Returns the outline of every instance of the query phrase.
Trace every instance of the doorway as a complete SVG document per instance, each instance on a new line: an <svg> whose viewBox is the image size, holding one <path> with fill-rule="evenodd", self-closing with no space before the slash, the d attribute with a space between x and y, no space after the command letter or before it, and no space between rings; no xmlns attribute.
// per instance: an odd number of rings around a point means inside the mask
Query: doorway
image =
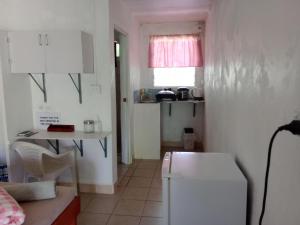
<svg viewBox="0 0 300 225"><path fill-rule="evenodd" d="M128 106L128 60L128 40L127 35L115 29L114 32L114 47L115 69L115 76L116 98L116 112L117 144L117 158L118 164L129 164L131 160L130 161L129 142L129 129Z"/></svg>

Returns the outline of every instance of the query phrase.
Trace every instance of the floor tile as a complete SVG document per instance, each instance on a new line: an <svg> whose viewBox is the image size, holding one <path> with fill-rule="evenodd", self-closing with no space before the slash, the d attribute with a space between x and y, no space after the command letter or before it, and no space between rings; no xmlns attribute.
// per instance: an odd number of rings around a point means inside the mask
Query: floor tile
<svg viewBox="0 0 300 225"><path fill-rule="evenodd" d="M137 216L141 216L145 203L145 201L129 200L121 199L123 200L120 200L113 214L118 215L124 215Z"/></svg>
<svg viewBox="0 0 300 225"><path fill-rule="evenodd" d="M126 177L124 177L118 182L118 186L127 186L128 182L129 182L130 178L125 176Z"/></svg>
<svg viewBox="0 0 300 225"><path fill-rule="evenodd" d="M128 169L128 167L122 166L120 167L118 167L118 176L121 177L125 175Z"/></svg>
<svg viewBox="0 0 300 225"><path fill-rule="evenodd" d="M164 225L163 221L164 222L162 218L158 218L146 217L142 217L141 220L140 225Z"/></svg>
<svg viewBox="0 0 300 225"><path fill-rule="evenodd" d="M78 225L102 225L106 224L113 225L163 225L162 214L162 191L161 168L161 161L157 160L135 160L134 164L129 166L125 165L119 166L118 171L120 176L120 180L113 195L99 194L91 194L81 193L81 208L83 212L78 216Z"/></svg>
<svg viewBox="0 0 300 225"><path fill-rule="evenodd" d="M135 170L134 168L129 168L126 173L125 176L129 177L133 176L133 174Z"/></svg>
<svg viewBox="0 0 300 225"><path fill-rule="evenodd" d="M146 162L149 163L147 162L154 163L160 163L161 160L155 159L143 159L142 162Z"/></svg>
<svg viewBox="0 0 300 225"><path fill-rule="evenodd" d="M106 214L102 214L86 213L81 213L78 218L78 225L106 225L110 216L111 215Z"/></svg>
<svg viewBox="0 0 300 225"><path fill-rule="evenodd" d="M126 186L116 186L115 191L115 193L111 196L117 197L115 198L120 198L123 194L126 188Z"/></svg>
<svg viewBox="0 0 300 225"><path fill-rule="evenodd" d="M135 168L139 165L142 160L135 159L132 163L133 164L128 165L129 168Z"/></svg>
<svg viewBox="0 0 300 225"><path fill-rule="evenodd" d="M161 202L147 201L144 208L142 216L143 214L143 216L156 217L163 217L163 206Z"/></svg>
<svg viewBox="0 0 300 225"><path fill-rule="evenodd" d="M129 216L125 216L113 215L110 219L108 225L139 225L140 219L139 217Z"/></svg>
<svg viewBox="0 0 300 225"><path fill-rule="evenodd" d="M93 199L92 199L90 203L89 203L84 211L84 212L97 213L103 213L107 214L112 213L118 201L118 198L111 197L113 198L105 197L97 197Z"/></svg>
<svg viewBox="0 0 300 225"><path fill-rule="evenodd" d="M159 164L158 161L143 161L139 163L137 167L137 168L144 169L156 169Z"/></svg>
<svg viewBox="0 0 300 225"><path fill-rule="evenodd" d="M80 193L80 203L81 211L83 211L85 209L92 199L92 196L88 194L82 193Z"/></svg>
<svg viewBox="0 0 300 225"><path fill-rule="evenodd" d="M153 169L141 169L137 168L133 174L134 177L139 177L152 178L154 176L155 172L155 170Z"/></svg>
<svg viewBox="0 0 300 225"><path fill-rule="evenodd" d="M162 201L162 188L151 188L148 194L147 200L154 201Z"/></svg>
<svg viewBox="0 0 300 225"><path fill-rule="evenodd" d="M156 170L154 176L156 178L162 178L162 174L161 170Z"/></svg>
<svg viewBox="0 0 300 225"><path fill-rule="evenodd" d="M148 188L141 188L127 187L124 192L122 196L122 199L126 199L141 200L146 200L149 190Z"/></svg>
<svg viewBox="0 0 300 225"><path fill-rule="evenodd" d="M94 197L92 198L113 198L117 200L120 199L126 187L124 186L116 186L115 193L113 194L94 194Z"/></svg>
<svg viewBox="0 0 300 225"><path fill-rule="evenodd" d="M151 186L152 179L150 178L133 177L132 177L129 181L128 186L131 187L142 187L146 188Z"/></svg>
<svg viewBox="0 0 300 225"><path fill-rule="evenodd" d="M154 188L162 188L162 179L160 178L155 178L152 180L151 187Z"/></svg>

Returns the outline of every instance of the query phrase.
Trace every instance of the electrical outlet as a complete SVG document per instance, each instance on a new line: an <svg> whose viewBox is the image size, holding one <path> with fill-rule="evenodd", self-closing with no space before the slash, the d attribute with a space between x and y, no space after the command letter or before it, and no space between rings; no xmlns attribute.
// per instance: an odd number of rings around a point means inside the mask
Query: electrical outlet
<svg viewBox="0 0 300 225"><path fill-rule="evenodd" d="M300 120L300 110L295 110L294 113L294 120Z"/></svg>

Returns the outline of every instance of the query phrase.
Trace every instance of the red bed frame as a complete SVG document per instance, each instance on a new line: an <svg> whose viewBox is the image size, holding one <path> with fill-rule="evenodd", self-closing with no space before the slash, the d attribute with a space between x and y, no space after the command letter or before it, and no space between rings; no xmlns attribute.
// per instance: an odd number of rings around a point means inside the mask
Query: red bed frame
<svg viewBox="0 0 300 225"><path fill-rule="evenodd" d="M80 197L78 196L76 196L68 206L58 217L52 224L53 225L77 225L77 216L79 215L80 211Z"/></svg>

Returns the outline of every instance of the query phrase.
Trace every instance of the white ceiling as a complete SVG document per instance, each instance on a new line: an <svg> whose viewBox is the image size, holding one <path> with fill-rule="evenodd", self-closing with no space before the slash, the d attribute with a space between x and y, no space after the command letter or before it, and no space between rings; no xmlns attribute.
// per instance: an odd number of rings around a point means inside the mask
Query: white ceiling
<svg viewBox="0 0 300 225"><path fill-rule="evenodd" d="M209 8L211 0L123 0L123 1L131 11L136 12L154 12L163 11L186 10L205 9Z"/></svg>

